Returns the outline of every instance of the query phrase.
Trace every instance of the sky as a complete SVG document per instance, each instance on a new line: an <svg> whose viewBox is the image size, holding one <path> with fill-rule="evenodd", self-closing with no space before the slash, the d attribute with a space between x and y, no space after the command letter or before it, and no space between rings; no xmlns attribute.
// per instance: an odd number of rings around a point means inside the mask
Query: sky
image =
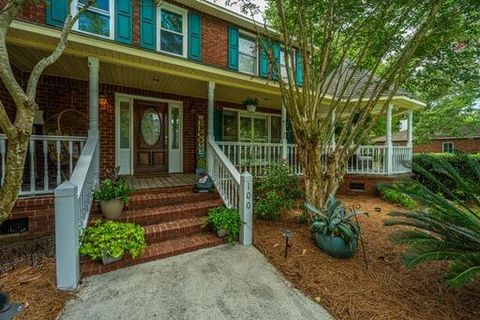
<svg viewBox="0 0 480 320"><path fill-rule="evenodd" d="M225 0L206 0L208 1L224 7L230 10L234 11L243 15L239 4L235 5L226 6L225 4ZM266 1L264 0L255 0L255 3L259 6L261 11L263 11L265 9L266 5ZM255 20L262 22L263 20L261 16L262 15L257 15L256 17L255 15Z"/></svg>

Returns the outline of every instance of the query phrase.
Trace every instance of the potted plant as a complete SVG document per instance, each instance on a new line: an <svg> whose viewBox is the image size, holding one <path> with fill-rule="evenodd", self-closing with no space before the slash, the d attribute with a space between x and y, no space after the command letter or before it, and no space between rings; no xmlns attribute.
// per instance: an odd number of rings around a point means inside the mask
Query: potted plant
<svg viewBox="0 0 480 320"><path fill-rule="evenodd" d="M256 98L248 98L243 101L243 105L245 105L248 111L251 112L255 112L258 105L258 99Z"/></svg>
<svg viewBox="0 0 480 320"><path fill-rule="evenodd" d="M102 260L103 264L108 264L122 259L125 253L129 253L135 259L146 247L146 243L143 226L131 223L125 223L114 221L103 221L97 220L94 225L85 228L80 238L81 247L79 251L81 256L86 256L94 260Z"/></svg>
<svg viewBox="0 0 480 320"><path fill-rule="evenodd" d="M117 175L118 173L118 167L112 176L103 180L98 188L93 191L93 196L95 200L100 201L100 203L103 215L108 219L118 219L123 211L124 205L128 203L128 197L130 193L134 191L125 179L118 179Z"/></svg>
<svg viewBox="0 0 480 320"><path fill-rule="evenodd" d="M241 225L243 223L237 210L232 208L228 208L221 206L210 210L206 221L206 225L211 227L215 231L219 237L224 237L230 243L236 240L239 234Z"/></svg>
<svg viewBox="0 0 480 320"><path fill-rule="evenodd" d="M323 251L332 256L338 258L348 258L352 257L356 250L360 233L360 229L358 224L352 220L360 214L354 207L346 207L333 196L331 195L328 200L325 209L320 210L311 204L307 203L305 205L307 209L312 215L312 219L311 230L317 244Z"/></svg>

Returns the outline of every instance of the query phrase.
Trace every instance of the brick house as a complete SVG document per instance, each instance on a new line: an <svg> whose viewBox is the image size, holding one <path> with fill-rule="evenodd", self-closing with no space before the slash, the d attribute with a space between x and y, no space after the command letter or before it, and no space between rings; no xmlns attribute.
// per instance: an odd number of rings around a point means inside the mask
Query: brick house
<svg viewBox="0 0 480 320"><path fill-rule="evenodd" d="M144 224L150 247L138 261L146 261L220 243L216 237L202 232L203 219L209 208L222 204L237 208L246 222L239 239L245 244L251 243L252 177L245 171L258 172L270 162L286 159L296 173L301 173L296 146L289 132L288 117L282 104L278 84L272 79L267 55L258 45L254 24L249 19L207 1L173 0L156 7L154 0L100 0L80 18L69 37L69 44L62 57L44 73L38 87L37 102L40 108L35 117L34 131L26 163L23 187L7 227L3 227L1 241L19 233L23 239L57 234L57 261L61 261L78 247L78 228L87 225L89 218L100 216L98 205L92 203L91 191L105 172L120 166L120 172L137 188L122 219ZM47 7L42 1L27 8L12 25L6 40L16 78L22 86L36 62L54 48L68 11L76 12L82 5L82 0L51 0ZM390 136L384 146L361 146L349 162L343 191L359 190L370 191L371 180L390 179L396 175L409 172L401 163L411 157L412 142L403 147L394 146ZM76 287L79 272L85 275L106 271L137 262L128 259L103 269L91 262L83 263L80 270L78 260L58 264L58 286L66 288ZM387 112L387 131L391 133L392 112L408 113L411 127L413 110L425 105L401 90L392 100ZM214 180L217 192L211 195L192 193L197 168L206 168ZM7 90L0 83L0 98L13 118L15 108ZM0 134L0 165L3 183L7 138ZM301 86L304 77L300 59L297 53L294 63L296 83ZM241 103L247 98L256 98L260 102L254 111ZM281 65L285 64L280 44L274 44L273 49Z"/></svg>
<svg viewBox="0 0 480 320"><path fill-rule="evenodd" d="M413 147L413 153L440 153L458 151L462 151L468 153L480 153L480 126L464 126L457 129L455 134L436 133L432 135L427 142L421 143L416 143ZM403 146L407 144L407 130L402 130L392 135L392 140L395 145ZM375 144L385 144L385 137L381 137L373 140Z"/></svg>

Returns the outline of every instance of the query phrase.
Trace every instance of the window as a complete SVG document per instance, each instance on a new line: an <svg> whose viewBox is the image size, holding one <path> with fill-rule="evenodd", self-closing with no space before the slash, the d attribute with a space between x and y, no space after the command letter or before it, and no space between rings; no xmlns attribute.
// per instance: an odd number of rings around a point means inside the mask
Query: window
<svg viewBox="0 0 480 320"><path fill-rule="evenodd" d="M223 131L222 136L224 141L237 141L238 130L237 123L237 112L229 111L223 111Z"/></svg>
<svg viewBox="0 0 480 320"><path fill-rule="evenodd" d="M274 143L280 143L281 141L281 117L279 116L271 116L271 127L270 125L271 133L271 142Z"/></svg>
<svg viewBox="0 0 480 320"><path fill-rule="evenodd" d="M442 147L442 152L447 153L453 153L454 149L454 143L452 142L443 142Z"/></svg>
<svg viewBox="0 0 480 320"><path fill-rule="evenodd" d="M257 48L256 41L255 37L252 37L242 33L240 33L239 38L239 71L242 72L254 75L256 75L257 71Z"/></svg>
<svg viewBox="0 0 480 320"><path fill-rule="evenodd" d="M186 34L187 28L187 11L183 9L166 4L162 4L159 11L159 35L158 50L169 53L182 56L186 56L186 52L187 38Z"/></svg>
<svg viewBox="0 0 480 320"><path fill-rule="evenodd" d="M267 116L258 116L240 115L240 141L245 142L268 142L268 135Z"/></svg>
<svg viewBox="0 0 480 320"><path fill-rule="evenodd" d="M97 0L89 7L87 11L80 16L75 28L80 31L91 34L113 39L114 35L113 2L113 0ZM72 10L74 14L84 6L89 0L78 0L72 2L73 6Z"/></svg>
<svg viewBox="0 0 480 320"><path fill-rule="evenodd" d="M283 48L281 48L280 57L280 68L281 74L283 81L288 82L288 77L285 58L285 53ZM291 51L292 55L293 61L291 61L292 65L291 70L294 70L293 66L295 65L295 51Z"/></svg>

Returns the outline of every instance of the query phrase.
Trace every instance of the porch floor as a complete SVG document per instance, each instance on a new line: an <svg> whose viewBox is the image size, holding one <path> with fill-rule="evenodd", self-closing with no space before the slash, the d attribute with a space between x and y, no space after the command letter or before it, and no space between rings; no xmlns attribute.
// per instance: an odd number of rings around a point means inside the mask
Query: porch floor
<svg viewBox="0 0 480 320"><path fill-rule="evenodd" d="M148 189L156 189L177 187L188 186L193 186L196 182L196 178L195 174L191 174L177 173L179 174L155 175L139 175L127 176L125 177L129 183L135 190Z"/></svg>

